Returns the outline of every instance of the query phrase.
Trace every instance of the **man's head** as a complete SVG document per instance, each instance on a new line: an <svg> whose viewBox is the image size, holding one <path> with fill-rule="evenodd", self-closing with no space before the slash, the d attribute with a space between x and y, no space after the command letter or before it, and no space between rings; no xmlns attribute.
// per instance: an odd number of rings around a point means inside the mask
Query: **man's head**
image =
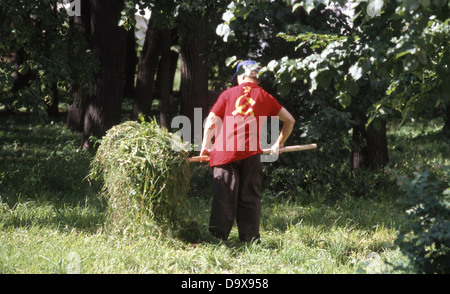
<svg viewBox="0 0 450 294"><path fill-rule="evenodd" d="M238 64L236 72L232 80L235 84L241 84L242 82L251 81L249 82L259 83L258 73L261 67L260 67L258 63L252 60L247 60L243 61Z"/></svg>

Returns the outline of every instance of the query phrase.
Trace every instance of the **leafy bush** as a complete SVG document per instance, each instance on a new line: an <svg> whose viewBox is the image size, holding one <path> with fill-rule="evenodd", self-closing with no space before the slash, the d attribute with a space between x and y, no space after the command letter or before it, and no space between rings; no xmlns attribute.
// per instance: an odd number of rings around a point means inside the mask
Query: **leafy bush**
<svg viewBox="0 0 450 294"><path fill-rule="evenodd" d="M410 263L400 267L404 269L410 269L418 273L438 273L442 274L450 272L450 206L449 202L450 198L449 178L450 172L450 166L435 165L434 171L423 170L419 165L411 178L405 175L401 176L396 172L392 172L399 188L406 194L397 201L406 209L406 227L402 228L396 242L403 254L409 257Z"/></svg>
<svg viewBox="0 0 450 294"><path fill-rule="evenodd" d="M283 153L276 162L264 164L267 177L264 183L264 188L273 194L278 195L282 190L294 197L299 190L316 192L320 193L329 191L331 186L335 189L342 186L343 179L347 180L351 170L348 162L351 157L350 148L351 150L349 131L353 124L351 114L340 107L338 101L330 101L330 91L318 90L314 96L310 95L306 88L300 87L292 89L290 95L277 97L282 105L287 108L296 119L296 123L292 132L285 145L296 145L318 143L318 149L301 152ZM296 100L291 97L302 97Z"/></svg>
<svg viewBox="0 0 450 294"><path fill-rule="evenodd" d="M190 180L189 166L186 153L176 151L173 144L179 142L173 134L158 126L155 121L138 123L133 121L128 121L112 128L103 138L92 163L90 177L94 179L99 178L103 179L105 192L110 211L109 215L111 223L115 226L121 228L135 224L174 224L179 218L177 213L178 209L187 207L189 201L187 195Z"/></svg>

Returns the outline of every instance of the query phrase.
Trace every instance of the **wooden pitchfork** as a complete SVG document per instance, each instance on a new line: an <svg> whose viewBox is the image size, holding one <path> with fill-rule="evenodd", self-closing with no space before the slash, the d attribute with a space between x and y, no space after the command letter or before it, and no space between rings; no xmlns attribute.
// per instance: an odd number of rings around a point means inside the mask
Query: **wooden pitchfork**
<svg viewBox="0 0 450 294"><path fill-rule="evenodd" d="M317 148L317 144L313 143L314 144L303 145L301 145L287 146L279 149L279 153L286 152L302 151L315 149ZM197 156L191 157L187 160L190 162L208 162L210 158L208 155L204 155L206 156ZM269 154L271 153L271 149L264 149L262 154Z"/></svg>

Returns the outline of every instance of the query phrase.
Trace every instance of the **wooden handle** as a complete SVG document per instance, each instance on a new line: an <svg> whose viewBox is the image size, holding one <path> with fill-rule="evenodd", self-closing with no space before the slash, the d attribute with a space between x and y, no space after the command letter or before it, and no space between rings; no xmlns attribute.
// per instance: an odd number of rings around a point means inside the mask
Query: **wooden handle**
<svg viewBox="0 0 450 294"><path fill-rule="evenodd" d="M315 144L303 145L301 145L287 146L279 149L280 152L287 152L302 151L315 149L317 148L317 144L313 143ZM263 152L265 154L269 154L271 153L271 149L264 149Z"/></svg>
<svg viewBox="0 0 450 294"><path fill-rule="evenodd" d="M204 156L196 156L188 158L188 161L191 162L209 162L210 158L210 157L206 155Z"/></svg>
<svg viewBox="0 0 450 294"><path fill-rule="evenodd" d="M317 144L313 143L315 144L304 145L300 145L288 146L279 149L280 152L287 152L302 151L315 149L317 148ZM188 159L189 162L209 162L210 158L210 157L206 155L207 156L195 156ZM265 154L270 154L271 150L272 149L264 149L263 152Z"/></svg>

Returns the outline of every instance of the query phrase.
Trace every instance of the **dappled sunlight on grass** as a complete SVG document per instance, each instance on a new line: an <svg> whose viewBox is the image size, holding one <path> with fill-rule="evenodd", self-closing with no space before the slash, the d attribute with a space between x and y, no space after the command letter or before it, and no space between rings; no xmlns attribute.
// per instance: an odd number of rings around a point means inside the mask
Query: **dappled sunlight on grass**
<svg viewBox="0 0 450 294"><path fill-rule="evenodd" d="M68 255L73 252L81 257L81 273L331 273L364 273L395 272L392 265L406 260L393 244L402 225L396 200L399 192L395 183L386 176L367 179L377 183L366 186L369 193L364 198L330 188L329 192L316 193L299 190L295 197L283 196L265 191L262 197L261 244L239 242L237 227L233 228L228 241L219 241L208 234L210 200L209 169L201 167L191 167L193 171L190 202L190 209L185 216L190 218L178 232L161 232L149 230L146 226L125 229L120 232L107 230L107 207L102 198L101 186L86 181L92 154L78 150L78 134L68 132L62 122L37 127L27 123L17 121L7 127L3 124L0 130L1 151L0 198L0 273L67 273ZM392 128L388 135L391 155L391 167L397 167L402 172L411 171L416 164L431 166L439 162L448 163L448 142L439 139L440 121L414 126Z"/></svg>

